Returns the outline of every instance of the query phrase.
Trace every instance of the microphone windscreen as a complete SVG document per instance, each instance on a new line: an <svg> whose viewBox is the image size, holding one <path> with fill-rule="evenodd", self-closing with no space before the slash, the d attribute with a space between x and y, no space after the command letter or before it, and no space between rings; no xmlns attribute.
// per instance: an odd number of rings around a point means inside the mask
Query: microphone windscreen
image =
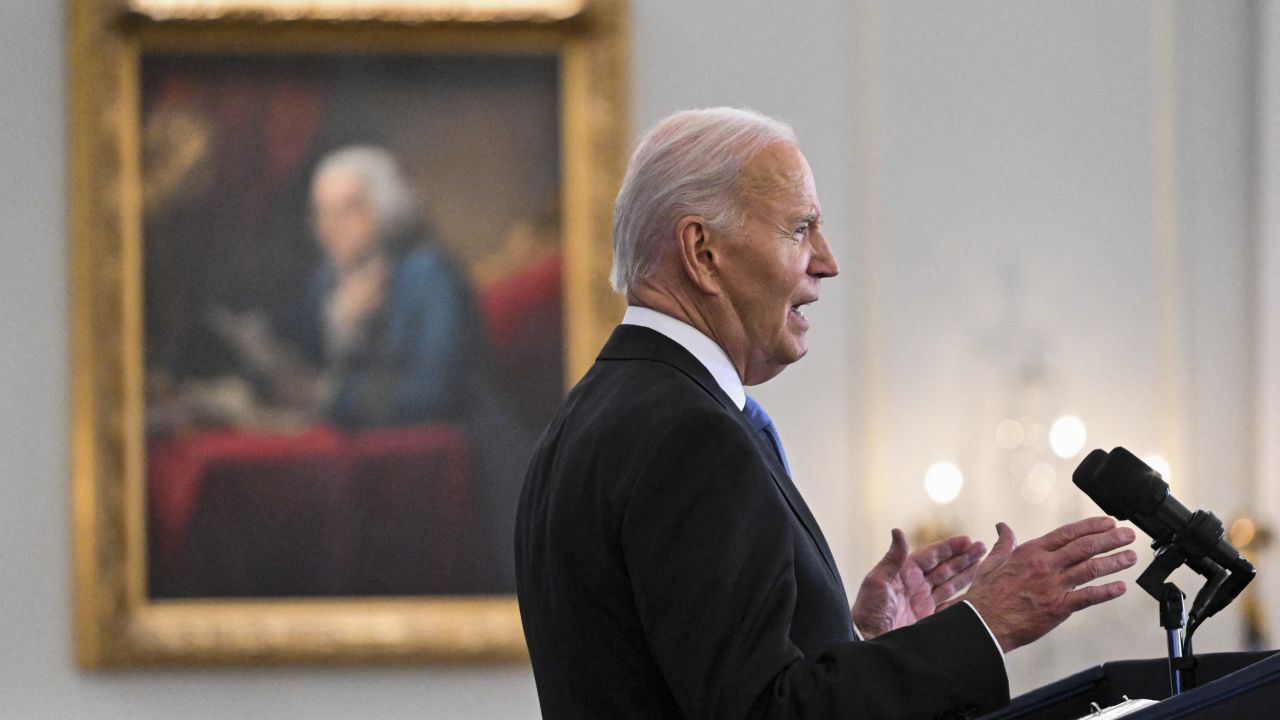
<svg viewBox="0 0 1280 720"><path fill-rule="evenodd" d="M1107 465L1109 456L1105 450L1095 449L1082 461L1073 474L1073 483L1089 496L1108 515L1122 519L1126 517L1125 508L1120 499L1113 483L1106 477L1101 477L1103 468Z"/></svg>
<svg viewBox="0 0 1280 720"><path fill-rule="evenodd" d="M1116 447L1111 452L1105 464L1098 470L1097 481L1108 486L1113 499L1124 509L1128 515L1152 516L1168 494L1168 485L1162 481L1160 474L1123 447Z"/></svg>

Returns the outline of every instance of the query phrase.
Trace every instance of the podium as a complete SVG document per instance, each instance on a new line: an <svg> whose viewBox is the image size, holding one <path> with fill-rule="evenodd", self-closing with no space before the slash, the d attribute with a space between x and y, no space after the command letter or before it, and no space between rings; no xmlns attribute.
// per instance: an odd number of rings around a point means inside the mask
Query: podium
<svg viewBox="0 0 1280 720"><path fill-rule="evenodd" d="M1197 653L1196 675L1198 686L1170 698L1169 658L1109 662L1080 672L1017 697L1005 709L982 716L981 720L1075 720L1092 714L1092 702L1103 708L1122 702L1124 697L1153 699L1162 701L1124 716L1124 720L1170 720L1176 718L1193 718L1197 720L1242 720L1280 717L1280 652Z"/></svg>

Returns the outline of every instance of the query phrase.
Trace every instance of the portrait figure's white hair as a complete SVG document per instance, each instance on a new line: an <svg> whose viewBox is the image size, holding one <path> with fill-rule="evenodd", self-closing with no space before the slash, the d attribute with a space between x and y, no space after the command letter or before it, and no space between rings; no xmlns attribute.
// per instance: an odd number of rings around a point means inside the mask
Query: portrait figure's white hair
<svg viewBox="0 0 1280 720"><path fill-rule="evenodd" d="M614 255L611 282L615 291L626 294L627 290L651 275L666 249L675 243L676 222L684 216L701 215L711 228L725 232L741 224L742 214L736 188L743 167L757 152L778 141L795 142L795 133L789 125L751 110L719 107L678 112L662 120L643 138L631 158L614 207L613 240Z"/></svg>
<svg viewBox="0 0 1280 720"><path fill-rule="evenodd" d="M360 179L378 220L380 240L384 242L399 237L414 227L420 221L418 201L394 156L384 148L371 145L352 145L330 152L320 160L312 176L312 182L324 175L331 173L349 173Z"/></svg>

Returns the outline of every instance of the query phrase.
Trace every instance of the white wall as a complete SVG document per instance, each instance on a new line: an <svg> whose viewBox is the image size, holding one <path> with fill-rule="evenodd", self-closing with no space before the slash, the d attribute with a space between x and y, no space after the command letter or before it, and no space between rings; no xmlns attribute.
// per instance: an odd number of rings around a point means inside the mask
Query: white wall
<svg viewBox="0 0 1280 720"><path fill-rule="evenodd" d="M1274 526L1280 517L1280 39L1280 3L1271 2L1262 9L1257 27L1258 37L1272 39L1260 49L1258 66L1258 124L1260 147L1257 156L1257 223L1258 277L1255 316L1257 330L1258 361L1253 370L1258 385L1255 403L1257 435L1257 463L1254 498L1258 512ZM1280 573L1274 571L1256 580L1263 597L1280 598ZM1273 601L1264 606L1267 620L1273 630L1280 628L1280 604Z"/></svg>
<svg viewBox="0 0 1280 720"><path fill-rule="evenodd" d="M1179 493L1226 516L1239 510L1252 485L1254 271L1251 239L1255 20L1258 4L975 0L961 3L800 0L793 2L638 0L634 1L634 127L639 131L676 108L726 103L750 106L794 123L816 173L829 229L845 269L815 309L810 358L757 392L779 423L802 488L831 539L848 582L854 583L886 544L888 527L919 525L932 511L918 486L923 466L947 455L966 467L970 486L942 516L961 529L990 540L990 521L1008 517L1025 538L1047 529L1051 519L1086 507L1066 493L1052 513L1025 507L993 468L986 429L1007 393L1010 346L1040 345L1051 364L1053 406L1074 411L1091 424L1090 446L1120 445L1174 456ZM5 538L0 574L0 715L17 718L136 717L251 717L537 717L532 678L524 667L81 672L71 662L67 488L67 252L64 181L65 70L61 2L0 3L0 326L12 341L0 354L0 524ZM1163 653L1150 602L1137 593L1073 622L1074 628L1009 657L1016 691L1099 660ZM1010 285L1020 284L1023 334L1011 341L999 332ZM1234 647L1236 624L1227 616L1205 625L1203 649Z"/></svg>

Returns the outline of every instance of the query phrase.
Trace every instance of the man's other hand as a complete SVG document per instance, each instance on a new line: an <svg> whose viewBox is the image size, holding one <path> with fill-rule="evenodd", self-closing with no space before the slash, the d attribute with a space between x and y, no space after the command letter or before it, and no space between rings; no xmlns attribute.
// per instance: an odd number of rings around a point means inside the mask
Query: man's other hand
<svg viewBox="0 0 1280 720"><path fill-rule="evenodd" d="M1102 555L1134 542L1134 533L1130 528L1117 527L1110 517L1094 517L1067 524L1041 537L1019 545L1011 528L1003 523L996 524L998 538L989 555L978 567L972 586L965 596L985 621L1003 650L1007 652L1040 638L1076 611L1119 597L1126 589L1122 580L1089 587L1086 583L1133 566L1138 556L1131 550Z"/></svg>
<svg viewBox="0 0 1280 720"><path fill-rule="evenodd" d="M974 542L963 536L952 537L929 545L911 554L903 531L895 528L892 532L890 549L864 579L851 610L853 621L864 638L870 639L894 629L909 625L951 604L948 600L973 580L986 549L982 542Z"/></svg>

